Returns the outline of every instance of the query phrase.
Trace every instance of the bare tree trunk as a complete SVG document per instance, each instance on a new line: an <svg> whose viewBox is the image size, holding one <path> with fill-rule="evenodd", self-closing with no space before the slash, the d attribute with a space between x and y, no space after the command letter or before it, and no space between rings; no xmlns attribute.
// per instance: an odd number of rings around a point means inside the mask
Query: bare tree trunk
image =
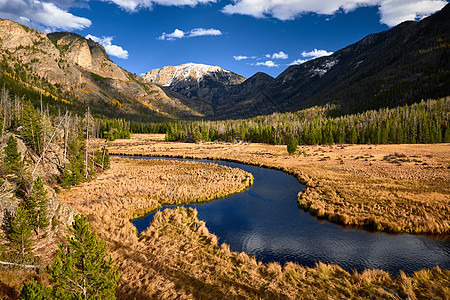
<svg viewBox="0 0 450 300"><path fill-rule="evenodd" d="M59 128L62 124L64 120L63 118L55 129L53 134L48 142L45 146L33 170L31 176L32 174L32 178L40 162L44 156L47 149L57 132ZM67 118L67 111L66 114L64 117L65 118Z"/></svg>
<svg viewBox="0 0 450 300"><path fill-rule="evenodd" d="M85 178L89 177L88 176L88 155L89 137L89 106L87 111L86 118L86 141L85 158Z"/></svg>
<svg viewBox="0 0 450 300"><path fill-rule="evenodd" d="M69 116L67 110L66 111L66 116L64 126L64 146L63 163L65 164L67 153L68 136L69 130Z"/></svg>
<svg viewBox="0 0 450 300"><path fill-rule="evenodd" d="M103 150L102 153L102 160L101 167L103 171L104 169L104 157L105 159L106 148L101 149Z"/></svg>

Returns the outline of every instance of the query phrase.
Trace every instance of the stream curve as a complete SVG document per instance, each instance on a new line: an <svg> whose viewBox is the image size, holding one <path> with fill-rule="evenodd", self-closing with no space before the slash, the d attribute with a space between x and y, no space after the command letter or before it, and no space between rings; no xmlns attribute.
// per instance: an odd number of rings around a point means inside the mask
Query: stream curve
<svg viewBox="0 0 450 300"><path fill-rule="evenodd" d="M297 195L304 187L296 178L281 171L225 161L195 160L202 162L209 162L242 169L254 175L254 184L242 192L204 204L182 205L198 209L198 219L205 221L209 231L217 235L220 243L228 243L232 251L243 251L263 262L276 261L283 264L289 260L311 268L318 261L331 264L338 264L346 270L382 269L397 276L402 269L408 275L420 269L438 267L445 269L450 269L450 239L408 234L390 234L382 232L374 232L353 228L346 228L317 218L297 207ZM132 221L139 233L149 226L153 218L154 212L146 216ZM150 159L193 160L175 158L124 156L129 158Z"/></svg>

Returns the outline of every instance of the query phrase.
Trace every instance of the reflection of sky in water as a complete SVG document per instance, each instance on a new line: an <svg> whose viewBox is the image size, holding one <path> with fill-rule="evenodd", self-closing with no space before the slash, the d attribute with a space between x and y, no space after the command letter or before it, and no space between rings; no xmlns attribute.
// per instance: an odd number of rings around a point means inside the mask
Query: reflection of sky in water
<svg viewBox="0 0 450 300"><path fill-rule="evenodd" d="M338 264L347 270L371 268L380 268L395 274L401 269L409 273L424 268L430 268L438 265L442 268L450 269L450 242L426 237L405 234L399 235L391 235L384 233L376 233L355 229L346 229L328 222L320 222L308 213L297 208L297 194L303 188L294 177L279 171L226 162L216 161L215 163L241 168L253 174L255 179L254 184L244 192L211 202L199 205L190 205L198 210L198 218L206 222L209 231L218 235L220 243L227 242L233 251L243 251L265 262L274 261L284 262L293 261L312 267L316 261ZM154 214L144 218L133 221L139 232L147 228Z"/></svg>

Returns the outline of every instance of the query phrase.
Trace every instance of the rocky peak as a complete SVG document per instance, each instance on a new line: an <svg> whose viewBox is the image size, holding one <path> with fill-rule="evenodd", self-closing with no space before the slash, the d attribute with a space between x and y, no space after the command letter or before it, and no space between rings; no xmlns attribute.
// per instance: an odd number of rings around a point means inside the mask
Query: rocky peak
<svg viewBox="0 0 450 300"><path fill-rule="evenodd" d="M234 85L242 83L246 78L227 70L222 69L221 67L202 64L187 63L177 66L168 66L158 69L151 70L142 77L147 82L152 82L164 86L172 86L181 81L193 81L198 83L206 77L210 77L214 81L222 83L226 85Z"/></svg>
<svg viewBox="0 0 450 300"><path fill-rule="evenodd" d="M65 57L70 61L78 65L87 69L92 69L92 59L91 52L86 39L80 35L73 33L63 32L49 33L48 37L54 42L56 46L63 50L65 53Z"/></svg>
<svg viewBox="0 0 450 300"><path fill-rule="evenodd" d="M41 39L46 35L40 33L23 25L17 23L10 20L4 19L0 19L0 44L2 48L15 51L18 47L26 47L31 46L36 43Z"/></svg>

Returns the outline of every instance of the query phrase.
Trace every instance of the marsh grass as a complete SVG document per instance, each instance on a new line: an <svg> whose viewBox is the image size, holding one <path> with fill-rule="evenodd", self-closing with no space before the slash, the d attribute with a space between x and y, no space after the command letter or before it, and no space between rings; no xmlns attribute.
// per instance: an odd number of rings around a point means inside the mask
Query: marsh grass
<svg viewBox="0 0 450 300"><path fill-rule="evenodd" d="M185 157L203 159L221 159L282 170L297 177L306 187L305 191L299 194L298 205L302 208L321 218L325 218L336 223L382 231L450 235L450 175L449 144L415 145L345 145L323 146L299 146L301 155L289 156L285 147L261 144L206 143L202 144L169 143L157 141L153 135L134 135L131 140L113 142L110 152L117 154Z"/></svg>
<svg viewBox="0 0 450 300"><path fill-rule="evenodd" d="M401 275L396 278L381 270L367 270L361 273L356 272L350 273L335 265L329 265L318 262L314 268L305 267L289 262L283 266L276 262L264 264L242 252L233 252L227 244L219 245L217 237L209 232L204 222L198 219L196 210L179 207L156 212L150 227L143 231L138 239L135 229L129 221L131 217L156 208L162 203L190 203L239 190L251 183L252 177L244 171L205 163L152 160L136 160L113 159L111 168L96 180L60 194L61 200L72 205L79 211L89 216L95 230L107 243L114 258L119 266L121 274L117 295L119 299L306 299L412 298L448 298L449 271L438 269L418 271L411 276ZM326 188L324 184L317 182L316 186ZM294 168L289 171L295 174L300 172ZM300 173L304 178L308 178L306 173ZM325 197L318 192L316 197Z"/></svg>

